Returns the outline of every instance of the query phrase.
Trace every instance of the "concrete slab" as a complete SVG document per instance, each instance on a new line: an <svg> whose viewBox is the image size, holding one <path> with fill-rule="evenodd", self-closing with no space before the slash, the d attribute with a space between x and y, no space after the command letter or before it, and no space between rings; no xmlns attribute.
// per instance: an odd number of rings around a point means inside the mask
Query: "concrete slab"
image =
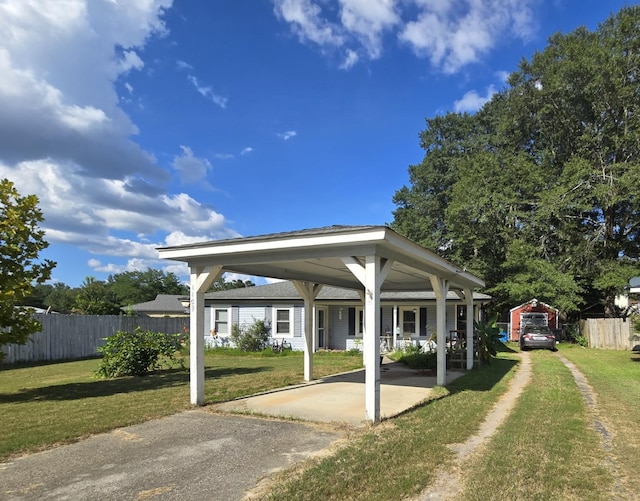
<svg viewBox="0 0 640 501"><path fill-rule="evenodd" d="M361 370L320 379L301 385L264 393L212 406L213 410L225 413L242 413L329 423L344 424L357 427L366 425L365 402L365 371ZM417 405L431 397L436 383L436 377L424 371L418 371L407 368L401 364L388 361L381 366L380 398L382 419L395 416ZM451 382L465 373L457 371L447 371L447 382Z"/></svg>

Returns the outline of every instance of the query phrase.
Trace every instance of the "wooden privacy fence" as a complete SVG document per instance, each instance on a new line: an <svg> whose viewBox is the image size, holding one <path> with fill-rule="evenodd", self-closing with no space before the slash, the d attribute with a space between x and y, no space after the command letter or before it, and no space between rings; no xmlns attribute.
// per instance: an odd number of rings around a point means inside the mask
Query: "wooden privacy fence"
<svg viewBox="0 0 640 501"><path fill-rule="evenodd" d="M189 317L171 317L155 318L151 317L92 315L67 315L35 314L34 316L42 325L42 331L31 335L28 342L24 345L10 344L0 347L5 354L4 363L79 359L98 356L96 349L104 344L104 338L109 337L119 331L132 331L138 326L143 330L171 334L183 332L189 327Z"/></svg>
<svg viewBox="0 0 640 501"><path fill-rule="evenodd" d="M640 343L640 335L634 331L631 319L613 318L605 319L589 319L580 321L580 333L587 338L589 348L596 348L616 350L629 350L634 346Z"/></svg>

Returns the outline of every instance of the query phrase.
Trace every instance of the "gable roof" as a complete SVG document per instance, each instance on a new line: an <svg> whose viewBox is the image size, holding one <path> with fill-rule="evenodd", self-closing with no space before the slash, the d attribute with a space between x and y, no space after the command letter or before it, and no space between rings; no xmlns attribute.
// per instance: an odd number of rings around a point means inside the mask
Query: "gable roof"
<svg viewBox="0 0 640 501"><path fill-rule="evenodd" d="M302 301L301 297L292 283L288 281L283 281L270 284L211 292L205 294L205 300L222 302L237 301ZM387 291L381 293L380 299L384 302L396 301L401 302L412 301L435 301L435 295L433 291ZM360 296L356 290L341 288L327 285L322 288L316 299L318 301L350 301L360 302ZM487 301L492 297L485 294L474 293L474 300ZM459 296L453 291L449 291L447 300L460 300Z"/></svg>
<svg viewBox="0 0 640 501"><path fill-rule="evenodd" d="M412 291L432 289L432 280L446 280L450 290L472 290L484 287L484 281L386 226L332 226L327 227L249 237L189 244L158 249L161 258L187 262L194 269L202 271L216 267L225 272L233 272L245 275L270 277L278 279L303 281L357 290L362 289L362 281L354 275L354 270L364 272L366 260L376 258L389 265L385 272L385 278L381 285L381 291Z"/></svg>
<svg viewBox="0 0 640 501"><path fill-rule="evenodd" d="M181 298L185 297L182 295L176 295L158 294L154 300L132 305L129 307L122 307L121 309L125 311L130 309L136 312L143 313L155 313L178 314L188 314L189 310L182 305Z"/></svg>

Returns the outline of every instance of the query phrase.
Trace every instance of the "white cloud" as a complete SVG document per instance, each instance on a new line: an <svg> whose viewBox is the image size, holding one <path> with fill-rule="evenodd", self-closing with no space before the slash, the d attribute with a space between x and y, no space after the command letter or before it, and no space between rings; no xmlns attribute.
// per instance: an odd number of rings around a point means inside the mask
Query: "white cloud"
<svg viewBox="0 0 640 501"><path fill-rule="evenodd" d="M182 150L182 154L175 157L172 164L180 176L183 183L191 184L205 180L212 167L209 161L205 158L199 158L194 156L191 148L184 146L180 146Z"/></svg>
<svg viewBox="0 0 640 501"><path fill-rule="evenodd" d="M253 152L254 149L251 147L245 147L241 152L240 154L243 155L249 154L249 153Z"/></svg>
<svg viewBox="0 0 640 501"><path fill-rule="evenodd" d="M144 45L149 36L164 32L161 18L164 8L171 6L171 0L141 0L122 3L81 0L64 0L57 2L42 0L10 0L0 3L0 75L0 161L11 164L21 161L48 158L58 162L74 163L89 176L115 178L134 173L162 181L167 179L166 172L156 164L154 158L131 140L137 129L120 107L114 84L124 73L140 67L143 63L135 49Z"/></svg>
<svg viewBox="0 0 640 501"><path fill-rule="evenodd" d="M533 30L531 7L537 0L467 0L460 2L454 2L415 0L421 9L416 19L406 23L398 38L409 45L417 55L428 58L434 66L440 68L447 73L455 73L467 64L476 62L485 54L513 27L511 35L528 40Z"/></svg>
<svg viewBox="0 0 640 501"><path fill-rule="evenodd" d="M286 141L296 136L297 134L297 132L292 130L284 132L280 133L277 133L277 136L282 139Z"/></svg>
<svg viewBox="0 0 640 501"><path fill-rule="evenodd" d="M474 112L478 110L487 102L491 100L496 91L493 85L490 85L487 89L485 96L480 96L475 90L469 91L459 100L454 101L454 110L457 112Z"/></svg>
<svg viewBox="0 0 640 501"><path fill-rule="evenodd" d="M507 71L498 71L494 73L496 77L502 84L507 83L508 80L511 74Z"/></svg>
<svg viewBox="0 0 640 501"><path fill-rule="evenodd" d="M149 264L170 266L158 259L156 248L174 241L210 240L238 235L226 227L226 219L212 208L183 193L168 193L169 172L133 140L139 130L120 106L134 90L132 86L122 78L145 67L144 49L149 39L167 34L163 19L164 11L172 6L172 0L2 0L0 4L0 154L0 177L11 179L22 194L36 194L45 219L42 225L49 243L75 246L95 255L89 263L92 268L115 269L121 264L104 263L100 256L112 256L126 259L128 269ZM212 167L207 159L198 157L184 145L181 154L174 158L173 167L185 183L204 180ZM199 92L222 107L227 101L195 80ZM191 70L189 63L178 62L179 69ZM128 94L121 98L116 89Z"/></svg>
<svg viewBox="0 0 640 501"><path fill-rule="evenodd" d="M226 108L229 99L216 93L214 91L211 87L203 84L193 75L188 75L188 79L202 96L210 100L215 104L219 106L224 109Z"/></svg>
<svg viewBox="0 0 640 501"><path fill-rule="evenodd" d="M359 60L360 59L357 53L358 52L352 51L354 50L347 49L345 58L343 62L340 66L340 69L348 70L349 69L355 65Z"/></svg>
<svg viewBox="0 0 640 501"><path fill-rule="evenodd" d="M190 64L184 61L180 60L178 60L176 64L179 70L193 70L193 66Z"/></svg>
<svg viewBox="0 0 640 501"><path fill-rule="evenodd" d="M339 27L323 19L321 8L311 0L274 0L274 10L277 16L291 25L293 31L297 35L301 42L310 41L320 46L338 46L342 45L344 41L343 37L339 33Z"/></svg>
<svg viewBox="0 0 640 501"><path fill-rule="evenodd" d="M385 31L390 29L400 22L400 18L396 10L396 0L340 0L341 8L341 17L342 26L362 43L371 59L376 59L380 57L382 50L382 36Z"/></svg>
<svg viewBox="0 0 640 501"><path fill-rule="evenodd" d="M532 8L540 0L462 0L454 2L450 0L273 0L276 16L288 24L301 42L315 45L325 52L342 54L340 68L349 69L363 59L373 60L382 56L386 34L392 35L413 50L418 56L429 59L433 66L447 73L455 73L464 66L477 61L495 47L497 41L508 36L529 40L535 30Z"/></svg>
<svg viewBox="0 0 640 501"><path fill-rule="evenodd" d="M137 183L135 179L116 180L98 179L88 179L76 168L45 161L22 162L11 168L0 163L0 177L7 177L13 180L19 192L38 194L39 204L45 218L41 226L46 232L47 241L76 246L96 255L105 255L152 260L157 259L156 247L188 242L226 238L238 235L227 228L224 216L184 193L174 195L158 193Z"/></svg>

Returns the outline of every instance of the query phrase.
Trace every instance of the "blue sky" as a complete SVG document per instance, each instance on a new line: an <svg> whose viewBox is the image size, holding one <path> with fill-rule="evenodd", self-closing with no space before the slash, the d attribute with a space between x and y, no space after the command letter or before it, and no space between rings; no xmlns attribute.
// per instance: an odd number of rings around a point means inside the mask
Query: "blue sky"
<svg viewBox="0 0 640 501"><path fill-rule="evenodd" d="M451 111L475 111L495 92L503 88L506 75L517 69L519 61L545 48L549 35L584 25L591 29L630 2L611 0L300 0L0 0L0 177L11 179L22 194L38 194L49 248L41 255L58 262L52 279L77 287L87 275L102 279L113 273L157 267L185 276L183 265L157 260L156 247L333 225L384 224L393 221L393 194L408 181L407 167L423 160L418 138L427 118Z"/></svg>

